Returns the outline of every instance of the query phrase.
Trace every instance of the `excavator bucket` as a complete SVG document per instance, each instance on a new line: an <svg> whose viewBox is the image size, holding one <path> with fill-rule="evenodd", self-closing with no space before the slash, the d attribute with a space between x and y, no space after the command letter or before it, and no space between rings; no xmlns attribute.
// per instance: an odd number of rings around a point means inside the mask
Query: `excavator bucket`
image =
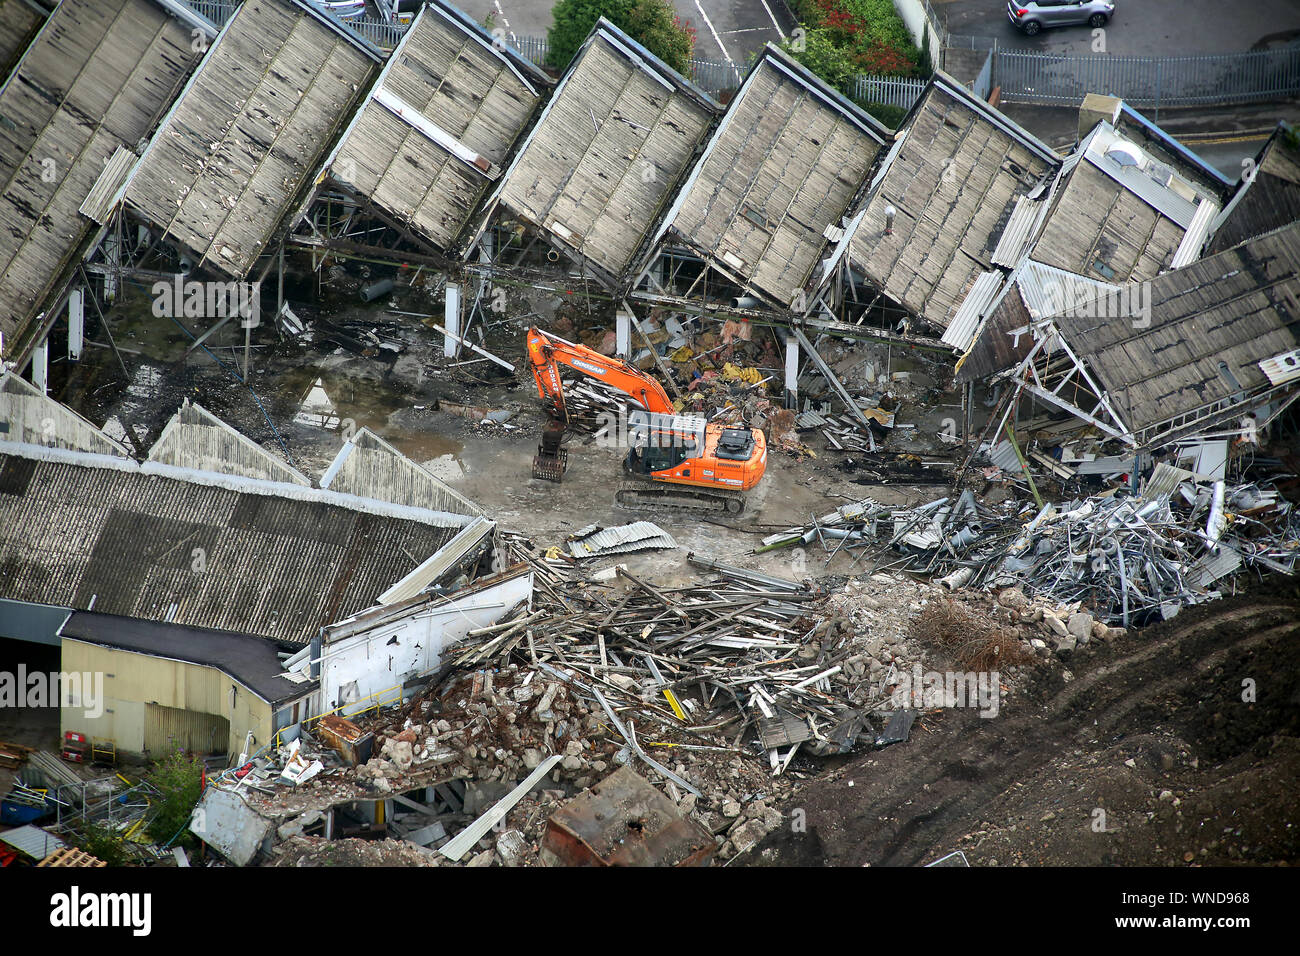
<svg viewBox="0 0 1300 956"><path fill-rule="evenodd" d="M562 447L564 428L561 423L553 422L543 431L542 440L533 461L532 474L534 478L556 482L560 482L567 467L568 450Z"/></svg>
<svg viewBox="0 0 1300 956"><path fill-rule="evenodd" d="M567 465L568 449L561 449L553 453L549 453L543 444L539 444L537 455L533 458L532 474L534 478L556 482L560 482Z"/></svg>

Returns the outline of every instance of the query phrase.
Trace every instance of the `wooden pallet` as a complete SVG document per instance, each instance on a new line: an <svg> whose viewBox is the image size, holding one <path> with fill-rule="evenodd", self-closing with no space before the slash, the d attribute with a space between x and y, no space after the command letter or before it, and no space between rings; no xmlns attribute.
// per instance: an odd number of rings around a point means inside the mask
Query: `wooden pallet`
<svg viewBox="0 0 1300 956"><path fill-rule="evenodd" d="M26 747L18 744L0 740L0 768L11 769L17 769L26 759L28 754L33 752L34 748Z"/></svg>
<svg viewBox="0 0 1300 956"><path fill-rule="evenodd" d="M106 863L80 849L69 847L62 847L36 865L40 867L106 867Z"/></svg>

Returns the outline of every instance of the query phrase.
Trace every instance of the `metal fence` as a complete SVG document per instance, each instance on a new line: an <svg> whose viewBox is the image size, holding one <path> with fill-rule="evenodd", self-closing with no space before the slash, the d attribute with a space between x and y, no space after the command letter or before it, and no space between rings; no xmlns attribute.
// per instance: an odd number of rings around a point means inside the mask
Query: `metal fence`
<svg viewBox="0 0 1300 956"><path fill-rule="evenodd" d="M909 78L857 75L849 86L850 94L855 100L894 107L909 110L924 91L928 81L918 78Z"/></svg>
<svg viewBox="0 0 1300 956"><path fill-rule="evenodd" d="M242 0L185 0L187 5L219 27L223 27L229 19L241 4Z"/></svg>
<svg viewBox="0 0 1300 956"><path fill-rule="evenodd" d="M406 31L408 24L392 23L382 19L371 17L357 17L343 20L344 24L369 42L384 50L391 50L397 46Z"/></svg>
<svg viewBox="0 0 1300 956"><path fill-rule="evenodd" d="M1013 103L1076 105L1087 92L1118 96L1136 107L1227 105L1283 99L1300 94L1300 44L1279 49L1236 54L1176 57L1153 57L1106 55L1060 55L998 50L994 55L993 79L1002 89L1002 100Z"/></svg>

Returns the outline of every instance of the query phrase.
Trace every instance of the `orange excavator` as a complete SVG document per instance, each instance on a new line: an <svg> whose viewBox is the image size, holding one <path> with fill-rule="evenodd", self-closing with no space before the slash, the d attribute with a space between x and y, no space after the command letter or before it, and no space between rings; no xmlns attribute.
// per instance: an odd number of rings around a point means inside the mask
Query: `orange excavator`
<svg viewBox="0 0 1300 956"><path fill-rule="evenodd" d="M739 513L745 509L746 492L757 486L765 471L767 452L763 431L712 424L703 418L675 414L674 406L660 382L629 364L532 327L526 336L529 361L542 399L550 416L533 464L533 477L559 482L567 466L568 452L562 446L569 420L558 365L563 364L628 395L639 408L629 412L627 433L629 450L623 469L631 480L621 483L615 500L624 505L662 505Z"/></svg>

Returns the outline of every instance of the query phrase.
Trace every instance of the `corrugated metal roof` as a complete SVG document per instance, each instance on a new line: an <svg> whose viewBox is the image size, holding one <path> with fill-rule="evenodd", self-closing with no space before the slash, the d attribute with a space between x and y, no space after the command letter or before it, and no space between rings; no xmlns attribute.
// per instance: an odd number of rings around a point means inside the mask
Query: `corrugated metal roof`
<svg viewBox="0 0 1300 956"><path fill-rule="evenodd" d="M1177 269L1189 264L1199 258L1209 230L1219 211L1218 204L1206 198L1200 202L1183 238L1172 260L1171 267Z"/></svg>
<svg viewBox="0 0 1300 956"><path fill-rule="evenodd" d="M1101 121L1094 129L1085 148L1084 158L1116 182L1186 230L1190 225L1196 210L1195 204L1154 178L1152 168L1161 166L1136 144L1125 138L1108 123ZM1108 152L1117 147L1125 151L1135 151L1145 160L1142 167L1118 163Z"/></svg>
<svg viewBox="0 0 1300 956"><path fill-rule="evenodd" d="M1058 268L1037 262L1031 259L1024 263L1018 274L1017 285L1031 316L1036 320L1058 315L1080 303L1097 300L1099 296L1119 291L1119 286L1099 281Z"/></svg>
<svg viewBox="0 0 1300 956"><path fill-rule="evenodd" d="M762 52L675 201L666 221L678 238L740 284L784 307L797 300L833 247L832 260L848 247L843 219L887 137L884 130L779 51L769 46Z"/></svg>
<svg viewBox="0 0 1300 956"><path fill-rule="evenodd" d="M677 545L673 537L651 522L641 521L627 525L605 529L580 540L568 542L568 547L572 555L579 558L602 554L623 553L653 548L675 549Z"/></svg>
<svg viewBox="0 0 1300 956"><path fill-rule="evenodd" d="M0 112L7 124L0 156L0 224L0 327L8 360L34 346L35 318L63 277L74 251L91 230L91 222L79 212L117 151L147 137L177 89L197 63L189 28L151 0L63 0L45 23L0 92ZM4 4L4 17L24 4L19 0Z"/></svg>
<svg viewBox="0 0 1300 956"><path fill-rule="evenodd" d="M119 146L105 166L103 171L78 211L102 226L106 222L112 210L115 198L127 179L138 157L135 153L123 146Z"/></svg>
<svg viewBox="0 0 1300 956"><path fill-rule="evenodd" d="M999 272L982 272L976 279L942 337L943 342L963 352L969 347L974 338L982 317L1002 286L1003 274Z"/></svg>
<svg viewBox="0 0 1300 956"><path fill-rule="evenodd" d="M1208 588L1215 582L1237 570L1242 564L1242 556L1238 550L1225 542L1220 544L1218 552L1207 555L1190 568L1190 578L1199 587Z"/></svg>
<svg viewBox="0 0 1300 956"><path fill-rule="evenodd" d="M1105 390L1118 415L1132 429L1146 429L1179 416L1201 413L1209 407L1273 386L1261 366L1262 361L1299 347L1300 339L1300 222L1156 277L1146 284L1151 320L1138 328L1135 323L1064 314L1055 320L1063 336Z"/></svg>
<svg viewBox="0 0 1300 956"><path fill-rule="evenodd" d="M1020 198L1033 193L1057 167L1050 151L950 84L932 84L913 108L907 131L883 176L876 176L866 202L855 210L856 227L851 240L850 261L875 286L901 306L940 330L952 325L964 295L980 272L991 271L991 255ZM885 233L887 207L896 209L892 231Z"/></svg>
<svg viewBox="0 0 1300 956"><path fill-rule="evenodd" d="M0 833L0 840L17 849L27 856L39 862L51 854L67 846L59 837L34 825L28 824Z"/></svg>
<svg viewBox="0 0 1300 956"><path fill-rule="evenodd" d="M125 189L126 204L165 233L169 240L198 254L202 266L236 279L245 276L312 174L378 69L383 56L369 43L318 8L299 0L242 4L205 56L190 82L145 151Z"/></svg>
<svg viewBox="0 0 1300 956"><path fill-rule="evenodd" d="M495 529L495 523L480 515L432 556L400 581L377 598L377 603L387 605L401 602L417 595L450 571L486 538Z"/></svg>
<svg viewBox="0 0 1300 956"><path fill-rule="evenodd" d="M795 424L797 428L814 428L828 423L828 420L818 412L810 410L799 414L795 419Z"/></svg>
<svg viewBox="0 0 1300 956"><path fill-rule="evenodd" d="M367 511L371 503L315 490L229 478L224 486L158 474L4 454L0 445L0 597L80 608L147 619L235 631L295 642L307 641L324 625L373 605L377 596L449 541L463 525L437 526L414 520Z"/></svg>
<svg viewBox="0 0 1300 956"><path fill-rule="evenodd" d="M989 457L993 464L1007 472L1018 472L1022 470L1016 451L1009 440L1004 439L995 445L989 452Z"/></svg>
<svg viewBox="0 0 1300 956"><path fill-rule="evenodd" d="M1294 144L1294 130L1285 123L1280 123L1258 155L1254 176L1241 183L1219 217L1209 250L1213 255L1245 240L1265 233L1300 219L1300 143Z"/></svg>
<svg viewBox="0 0 1300 956"><path fill-rule="evenodd" d="M1013 268L1020 262L1028 248L1040 213L1044 207L1042 202L1023 196L1017 199L1015 207L1010 216L991 258L993 264Z"/></svg>
<svg viewBox="0 0 1300 956"><path fill-rule="evenodd" d="M1173 493L1182 482L1190 480L1194 477L1193 473L1176 467L1166 462L1160 462L1156 467L1151 475L1143 486L1142 495L1143 499L1152 500L1168 497Z"/></svg>
<svg viewBox="0 0 1300 956"><path fill-rule="evenodd" d="M1280 385L1300 377L1300 349L1294 349L1262 360L1258 363L1267 376L1271 384Z"/></svg>
<svg viewBox="0 0 1300 956"><path fill-rule="evenodd" d="M606 284L614 285L638 258L721 108L718 104L641 48L617 27L602 18L584 43L499 182L491 206L497 202L527 222L547 232L552 243L580 254Z"/></svg>
<svg viewBox="0 0 1300 956"><path fill-rule="evenodd" d="M331 178L368 197L441 250L454 246L491 181L495 179L551 81L454 9L433 3L423 7L388 60L367 101L357 113L326 163Z"/></svg>

